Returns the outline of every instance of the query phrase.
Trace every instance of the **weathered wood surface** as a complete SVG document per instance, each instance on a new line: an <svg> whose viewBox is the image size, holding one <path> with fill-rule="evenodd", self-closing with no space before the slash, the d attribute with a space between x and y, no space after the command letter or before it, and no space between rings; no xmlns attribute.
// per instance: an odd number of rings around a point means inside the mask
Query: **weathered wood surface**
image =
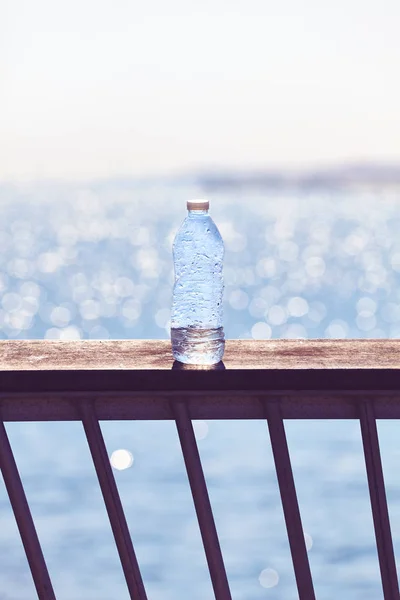
<svg viewBox="0 0 400 600"><path fill-rule="evenodd" d="M25 393L54 391L121 392L225 391L310 390L400 390L400 340L313 340L227 341L223 365L218 368L189 368L173 362L169 341L163 340L85 341L6 341L0 342L0 392L21 392Z"/></svg>
<svg viewBox="0 0 400 600"><path fill-rule="evenodd" d="M339 369L400 369L400 340L380 340L227 340L224 360L226 370ZM169 340L73 341L26 340L0 341L0 371L59 370L167 370L171 370L173 362Z"/></svg>
<svg viewBox="0 0 400 600"><path fill-rule="evenodd" d="M400 340L307 340L227 341L223 367L219 369L182 369L173 362L169 341L156 340L123 340L115 341L0 341L0 412L4 420L80 420L80 403L88 401L95 402L97 416L101 419L173 419L171 402L182 397L188 402L191 417L195 419L230 418L244 419L265 418L263 400L279 400L284 418L357 418L358 403L369 397L374 399L375 413L378 418L400 418Z"/></svg>

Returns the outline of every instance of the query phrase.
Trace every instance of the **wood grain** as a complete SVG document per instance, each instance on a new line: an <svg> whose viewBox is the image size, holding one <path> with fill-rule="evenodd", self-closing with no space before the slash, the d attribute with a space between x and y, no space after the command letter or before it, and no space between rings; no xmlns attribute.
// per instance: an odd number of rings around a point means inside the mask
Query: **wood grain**
<svg viewBox="0 0 400 600"><path fill-rule="evenodd" d="M378 340L227 340L224 364L227 370L260 370L343 369L400 369L400 340ZM169 340L74 341L30 340L0 341L0 371L77 370L140 370L144 371L171 370L173 362Z"/></svg>

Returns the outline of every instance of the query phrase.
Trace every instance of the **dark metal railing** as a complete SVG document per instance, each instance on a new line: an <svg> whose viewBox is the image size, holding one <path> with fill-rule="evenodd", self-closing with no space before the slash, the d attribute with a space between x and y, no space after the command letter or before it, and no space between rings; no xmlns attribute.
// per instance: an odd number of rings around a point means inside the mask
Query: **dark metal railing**
<svg viewBox="0 0 400 600"><path fill-rule="evenodd" d="M360 423L383 590L385 600L399 600L399 590L376 423L376 418L400 418L400 341L383 340L227 342L225 364L216 369L173 368L168 341L90 342L12 341L0 343L0 466L37 591L40 600L54 600L55 596L29 507L4 425L4 421L82 421L119 554L130 596L134 600L146 600L147 596L100 427L99 420L144 419L175 419L216 600L231 600L231 594L191 419L267 419L298 591L300 600L313 600L315 596L284 425L284 419L316 418L320 419L357 418Z"/></svg>

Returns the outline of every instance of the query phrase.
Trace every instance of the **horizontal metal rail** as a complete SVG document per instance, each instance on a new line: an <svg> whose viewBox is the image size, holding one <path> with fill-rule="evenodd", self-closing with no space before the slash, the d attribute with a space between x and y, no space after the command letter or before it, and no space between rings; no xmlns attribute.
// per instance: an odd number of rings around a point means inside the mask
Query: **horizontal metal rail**
<svg viewBox="0 0 400 600"><path fill-rule="evenodd" d="M191 418L208 420L221 419L265 419L265 413L259 400L279 400L283 419L358 419L360 405L367 398L374 400L374 414L377 419L400 419L400 392L390 392L383 390L362 390L349 392L345 390L338 392L290 391L282 392L271 390L248 391L244 390L199 392L194 391L178 392L114 392L30 393L0 393L0 404L4 421L24 422L29 421L81 421L80 405L93 400L97 417L100 421L117 420L175 420L170 401L179 398L184 399L190 409Z"/></svg>

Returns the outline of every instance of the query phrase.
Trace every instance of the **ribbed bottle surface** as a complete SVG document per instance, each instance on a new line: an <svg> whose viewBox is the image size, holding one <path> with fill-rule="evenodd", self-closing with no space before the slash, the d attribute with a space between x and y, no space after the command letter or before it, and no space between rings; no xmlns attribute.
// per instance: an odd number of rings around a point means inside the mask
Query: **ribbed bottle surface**
<svg viewBox="0 0 400 600"><path fill-rule="evenodd" d="M218 229L206 210L189 210L188 216L183 223L175 238L173 249L175 276L171 322L171 339L174 358L182 363L207 365L216 364L221 360L224 352L223 311L222 303L224 286L222 272L223 267L224 245Z"/></svg>

